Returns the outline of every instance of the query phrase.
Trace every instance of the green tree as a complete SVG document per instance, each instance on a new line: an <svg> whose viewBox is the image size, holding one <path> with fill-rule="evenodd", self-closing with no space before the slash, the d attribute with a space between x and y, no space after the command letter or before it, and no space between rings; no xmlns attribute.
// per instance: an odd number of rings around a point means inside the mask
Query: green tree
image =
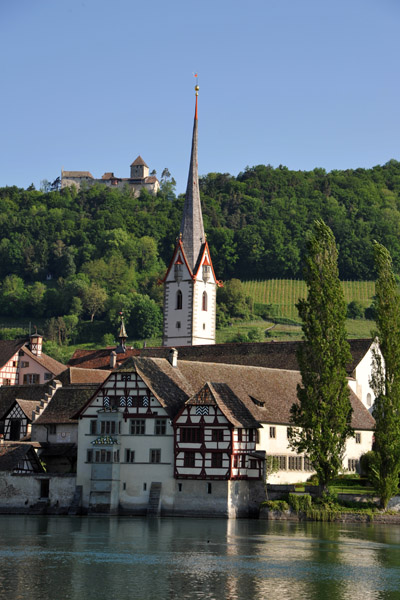
<svg viewBox="0 0 400 600"><path fill-rule="evenodd" d="M91 321L93 322L95 314L103 311L108 297L106 291L100 286L93 282L89 287L84 290L83 301L83 306L85 310L89 313Z"/></svg>
<svg viewBox="0 0 400 600"><path fill-rule="evenodd" d="M380 497L381 504L385 509L390 498L397 493L400 473L400 297L392 267L391 256L385 247L375 242L374 247L374 257L377 273L375 304L376 311L377 336L380 352L377 348L373 350L373 367L371 385L376 397L373 409L373 415L376 421L375 430L375 459L373 473L374 485Z"/></svg>
<svg viewBox="0 0 400 600"><path fill-rule="evenodd" d="M314 222L314 231L308 239L305 270L304 274L308 290L308 298L299 300L297 307L302 320L303 342L300 346L298 358L302 381L297 387L298 403L293 404L291 411L291 422L292 426L289 430L289 439L291 447L298 452L305 452L316 471L322 489L326 489L328 483L337 475L341 468L347 438L352 435L351 420L352 409L349 398L349 391L346 375L346 365L351 357L345 329L346 307L337 268L337 250L333 233L322 220Z"/></svg>
<svg viewBox="0 0 400 600"><path fill-rule="evenodd" d="M162 314L161 310L154 300L150 299L147 295L134 294L132 301L130 320L127 324L127 330L134 338L145 339L160 335L162 330Z"/></svg>

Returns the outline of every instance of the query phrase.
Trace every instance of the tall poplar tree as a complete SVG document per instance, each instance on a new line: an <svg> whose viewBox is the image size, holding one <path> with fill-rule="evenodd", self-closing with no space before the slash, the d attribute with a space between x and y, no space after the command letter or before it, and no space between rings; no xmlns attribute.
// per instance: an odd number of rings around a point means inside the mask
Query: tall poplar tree
<svg viewBox="0 0 400 600"><path fill-rule="evenodd" d="M375 487L380 497L381 504L385 509L389 500L392 496L397 494L400 470L400 297L392 266L391 256L386 248L375 241L374 246L374 259L378 277L376 283L375 293L377 337L380 346L373 351L373 365L371 385L376 397L373 408L373 415L376 421L375 430L375 459L372 470Z"/></svg>
<svg viewBox="0 0 400 600"><path fill-rule="evenodd" d="M289 440L292 448L307 455L318 476L322 489L326 489L327 485L341 470L343 457L347 438L352 435L351 420L352 411L346 374L346 365L351 359L350 351L345 329L346 307L342 286L339 279L337 261L338 255L335 241L332 231L321 219L314 222L314 229L307 242L306 263L304 273L308 291L308 298L299 300L297 307L302 320L303 340L298 353L298 358L302 381L297 388L298 402L291 407L291 422L292 426L289 430Z"/></svg>

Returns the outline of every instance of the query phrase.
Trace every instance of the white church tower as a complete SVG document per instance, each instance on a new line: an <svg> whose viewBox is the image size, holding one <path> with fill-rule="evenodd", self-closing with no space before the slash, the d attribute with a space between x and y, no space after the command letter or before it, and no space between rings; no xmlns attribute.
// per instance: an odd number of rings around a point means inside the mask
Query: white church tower
<svg viewBox="0 0 400 600"><path fill-rule="evenodd" d="M195 90L196 94L192 148L187 187L180 232L173 256L164 279L164 309L163 346L170 346L215 344L216 312L216 289L218 285L212 264L208 245L204 231L199 188L197 156L198 144L198 92L199 88L196 84Z"/></svg>

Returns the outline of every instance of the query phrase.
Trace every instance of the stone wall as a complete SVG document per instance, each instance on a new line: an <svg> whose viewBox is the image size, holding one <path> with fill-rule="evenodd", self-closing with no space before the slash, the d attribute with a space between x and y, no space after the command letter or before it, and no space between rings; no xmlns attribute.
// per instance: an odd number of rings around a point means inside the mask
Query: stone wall
<svg viewBox="0 0 400 600"><path fill-rule="evenodd" d="M76 484L76 475L53 475L33 473L34 474L12 474L8 472L0 472L0 513L37 513L39 512L60 514L67 513L74 496Z"/></svg>

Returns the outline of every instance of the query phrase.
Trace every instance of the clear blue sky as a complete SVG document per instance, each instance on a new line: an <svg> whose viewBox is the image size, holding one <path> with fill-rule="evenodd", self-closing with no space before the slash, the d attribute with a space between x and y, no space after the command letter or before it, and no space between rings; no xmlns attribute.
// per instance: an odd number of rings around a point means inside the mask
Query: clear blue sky
<svg viewBox="0 0 400 600"><path fill-rule="evenodd" d="M328 170L374 166L393 158L400 160L400 133L399 112L400 2L394 0L200 0L0 0L1 114L0 185L37 186L42 179L54 180L64 170L88 170L97 178L108 170L123 178L129 176L129 166L139 153L158 174L167 166L177 182L177 192L185 191L194 107L193 72L199 73L199 174L215 171L235 174L254 164L286 165L291 169L309 170L319 166Z"/></svg>

